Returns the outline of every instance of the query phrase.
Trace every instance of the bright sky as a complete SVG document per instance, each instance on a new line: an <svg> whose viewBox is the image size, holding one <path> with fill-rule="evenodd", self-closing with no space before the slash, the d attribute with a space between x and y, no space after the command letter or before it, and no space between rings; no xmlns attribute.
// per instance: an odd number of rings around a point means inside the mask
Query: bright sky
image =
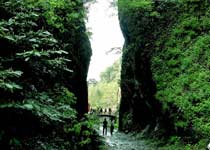
<svg viewBox="0 0 210 150"><path fill-rule="evenodd" d="M122 47L124 42L124 39L121 32L118 19L117 12L114 8L110 7L110 3L114 0L96 0L96 3L91 4L89 8L88 20L86 24L87 28L89 28L92 33L91 40L90 38L92 50L93 55L92 55L89 69L88 78L88 79L93 78L97 80L101 79L100 78L100 73L105 70L108 66L112 65L120 56L118 53L118 55L114 54L106 54L106 51L109 51L111 48L116 47Z"/></svg>

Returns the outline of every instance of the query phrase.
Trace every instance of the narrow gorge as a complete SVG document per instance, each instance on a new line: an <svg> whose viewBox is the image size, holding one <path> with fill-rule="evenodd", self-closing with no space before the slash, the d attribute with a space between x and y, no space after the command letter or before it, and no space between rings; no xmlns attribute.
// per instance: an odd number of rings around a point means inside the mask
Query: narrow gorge
<svg viewBox="0 0 210 150"><path fill-rule="evenodd" d="M0 116L1 120L0 127L0 149L17 150L70 150L92 150L103 149L103 139L96 130L98 118L89 112L87 76L92 53L90 41L91 36L84 25L88 15L83 4L92 0L0 0ZM210 49L210 0L120 0L109 6L117 5L120 25L125 41L122 52L122 60L116 62L108 69L116 71L113 79L116 87L120 86L114 96L121 97L119 109L119 123L114 126L119 127L119 131L112 138L116 147L121 144L118 149L122 148L123 143L137 143L134 147L138 150L138 145L143 148L151 145L133 138L139 134L145 139L154 140L158 143L155 147L168 146L164 149L192 149L199 150L204 148L209 143L210 119L210 57L209 53ZM121 62L121 74L119 78L120 64ZM133 132L137 135L130 136Z"/></svg>

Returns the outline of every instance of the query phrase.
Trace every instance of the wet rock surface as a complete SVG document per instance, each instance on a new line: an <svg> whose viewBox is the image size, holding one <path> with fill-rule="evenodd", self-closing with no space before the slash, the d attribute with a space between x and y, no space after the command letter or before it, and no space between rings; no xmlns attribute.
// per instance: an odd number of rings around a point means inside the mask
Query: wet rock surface
<svg viewBox="0 0 210 150"><path fill-rule="evenodd" d="M150 145L145 141L141 139L137 138L136 137L131 135L132 134L127 134L119 132L115 132L112 136L108 135L109 136L105 136L105 141L107 145L107 150L153 150L157 149L155 148Z"/></svg>

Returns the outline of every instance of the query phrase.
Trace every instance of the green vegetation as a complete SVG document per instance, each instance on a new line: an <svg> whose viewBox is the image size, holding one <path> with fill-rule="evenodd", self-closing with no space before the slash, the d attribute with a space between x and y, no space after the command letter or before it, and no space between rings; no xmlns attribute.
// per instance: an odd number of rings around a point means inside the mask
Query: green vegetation
<svg viewBox="0 0 210 150"><path fill-rule="evenodd" d="M106 69L104 72L102 72L100 76L101 80L99 81L89 81L89 102L91 106L92 107L96 109L97 108L111 108L116 111L118 109L119 101L120 90L119 89L120 71L120 67L121 61L119 60L117 60L113 65L107 68Z"/></svg>
<svg viewBox="0 0 210 150"><path fill-rule="evenodd" d="M163 101L165 109L170 109L169 105L172 103L180 110L173 114L177 117L174 120L175 126L178 128L188 129L190 124L193 126L193 130L200 136L208 136L208 132L210 129L210 121L208 117L210 113L208 106L210 105L209 96L210 92L209 75L209 56L208 56L210 37L208 32L201 35L198 33L208 30L210 24L204 24L210 19L207 17L203 17L199 19L196 15L188 17L181 18L180 22L175 26L170 34L170 37L164 45L164 57L161 53L156 55L153 62L154 72L154 78L157 82L158 91L156 95L159 100ZM175 43L172 42L176 39ZM157 69L158 64L158 71Z"/></svg>
<svg viewBox="0 0 210 150"><path fill-rule="evenodd" d="M209 93L210 95L209 72L209 52L210 34L209 13L210 9L208 0L200 1L195 0L163 1L153 1L149 0L141 1L127 1L119 0L119 9L121 25L126 40L122 62L122 71L121 86L122 92L121 117L124 118L130 113L130 119L132 123L144 128L148 125L150 126L149 131L155 135L164 135L170 139L167 142L176 146L169 146L165 149L176 149L180 145L186 145L184 149L199 149L203 148L207 145L210 128L209 108L210 104ZM129 94L128 89L131 89L136 85L141 91L134 91ZM140 116L146 112L148 120L142 116L140 121L134 116ZM126 124L122 123L122 128L126 128ZM154 96L149 97L148 94L153 95L154 92ZM156 85L153 87L152 81ZM137 100L133 97L137 95ZM147 123L145 126L142 121ZM144 108L140 107L144 104ZM135 128L134 124L131 128ZM134 110L139 108L139 111Z"/></svg>
<svg viewBox="0 0 210 150"><path fill-rule="evenodd" d="M125 10L123 11L128 11L128 13L132 10L142 9L149 8L151 9L152 7L152 0L140 0L142 1L136 0L131 0L133 1L127 0L123 0L125 1L119 1L119 3L118 3L120 10L121 8Z"/></svg>
<svg viewBox="0 0 210 150"><path fill-rule="evenodd" d="M121 60L119 60L102 72L100 81L89 80L89 101L92 108L110 108L114 111L118 111L119 97L122 96L120 105L119 128L124 131L142 131L143 136L152 137L164 137L156 143L161 149L202 149L207 145L210 128L210 97L210 76L210 58L209 54L210 50L210 11L209 0L165 0L161 1L151 0L118 0L119 14L121 27L126 41L123 50L121 75L120 70ZM85 114L88 108L86 79L91 53L90 45L84 24L85 14L82 0L0 0L0 94L0 147L4 149L33 149L38 150L57 149L61 150L70 149L82 149L86 150L98 149L101 143L93 125L98 124L97 120Z"/></svg>
<svg viewBox="0 0 210 150"><path fill-rule="evenodd" d="M7 0L0 0L0 45L1 49L0 54L0 116L1 120L0 129L0 147L4 149L34 149L38 150L57 149L97 149L97 135L93 128L91 121L86 117L81 120L77 116L83 116L85 111L83 107L79 113L76 109L81 104L79 100L80 98L75 91L86 83L82 83L77 86L81 79L86 80L87 70L91 53L89 42L84 27L84 19L85 15L82 1L78 0ZM83 88L83 93L88 90ZM82 72L82 76L76 76ZM83 63L78 65L78 61ZM80 95L84 97L85 93ZM82 45L79 41L83 41Z"/></svg>

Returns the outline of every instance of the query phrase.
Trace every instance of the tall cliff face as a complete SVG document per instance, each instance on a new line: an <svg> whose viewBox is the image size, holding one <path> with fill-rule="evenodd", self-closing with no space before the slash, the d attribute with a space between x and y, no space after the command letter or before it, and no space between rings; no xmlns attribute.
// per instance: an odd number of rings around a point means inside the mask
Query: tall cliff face
<svg viewBox="0 0 210 150"><path fill-rule="evenodd" d="M80 25L79 23L79 28L80 29L76 30L76 35L73 42L71 43L74 43L73 50L71 50L70 57L70 59L72 59L71 65L70 66L72 67L73 73L72 75L66 78L66 83L69 88L75 95L77 99L77 102L76 107L79 114L83 115L88 112L88 94L87 79L88 67L89 69L90 58L92 54L92 52L89 39L86 33L86 30L84 22L83 21Z"/></svg>
<svg viewBox="0 0 210 150"><path fill-rule="evenodd" d="M156 84L152 77L151 62L151 58L155 47L154 42L157 40L162 27L164 28L165 22L170 21L174 19L167 16L164 18L159 18L159 14L155 9L159 3L153 4L149 1L147 2L143 1L138 3L134 5L128 1L119 1L119 16L122 31L125 38L125 43L123 51L122 61L121 82L121 86L122 96L120 108L120 129L123 130L144 129L148 125L150 125L150 128L154 128L157 124L161 118L161 103L155 99L156 89ZM163 13L165 8L160 8ZM171 3L166 3L167 5L171 5ZM166 25L165 28L166 28L170 25ZM170 16L170 13L166 14ZM171 13L173 10L171 8Z"/></svg>
<svg viewBox="0 0 210 150"><path fill-rule="evenodd" d="M120 108L120 130L144 129L149 124L151 129L156 126L164 129L166 134L189 134L192 136L195 132L202 137L207 135L207 129L210 129L209 125L210 119L205 119L210 112L206 107L209 102L209 62L208 50L209 42L209 15L210 7L208 1L198 1L194 0L178 1L165 1L147 0L141 1L119 0L119 17L121 26L125 39L125 43L123 51L121 81L122 96Z"/></svg>
<svg viewBox="0 0 210 150"><path fill-rule="evenodd" d="M49 27L53 30L54 34L55 32L56 38L60 40L59 41L64 47L64 51L65 49L68 53L68 58L72 61L68 63L68 67L72 69L73 72L70 74L65 74L64 77L63 77L58 80L62 80L69 90L74 93L76 98L77 98L76 107L77 110L79 115L83 116L84 114L88 112L88 97L87 82L86 82L90 59L92 52L89 39L87 34L86 33L86 29L84 19L85 21L85 11L83 7L83 2L80 0L73 0L69 2L63 2L69 4L70 2L70 4L69 8L65 10L62 8L58 11L58 16L62 17L63 13L65 15L66 19L60 20L64 27L63 31L58 31L57 29Z"/></svg>

